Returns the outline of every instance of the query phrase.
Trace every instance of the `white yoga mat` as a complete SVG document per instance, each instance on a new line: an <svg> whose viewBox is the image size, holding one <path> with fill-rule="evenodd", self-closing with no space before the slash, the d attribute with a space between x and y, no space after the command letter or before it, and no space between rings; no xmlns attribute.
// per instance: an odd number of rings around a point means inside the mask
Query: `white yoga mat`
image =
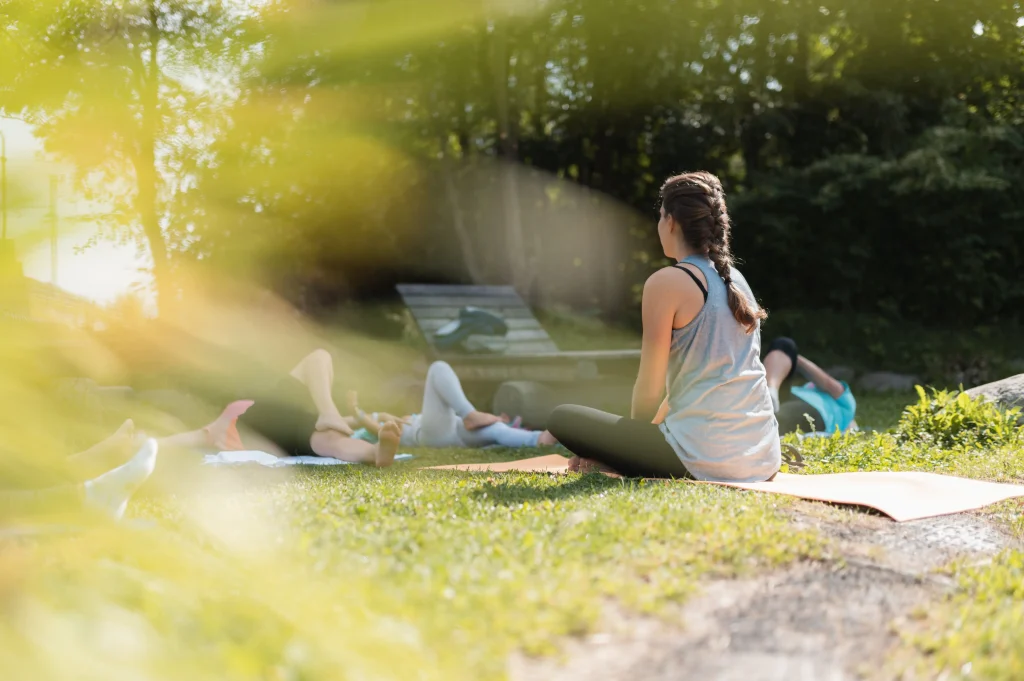
<svg viewBox="0 0 1024 681"><path fill-rule="evenodd" d="M254 464L269 467L279 467L295 465L349 465L353 462L349 462L327 457L308 456L278 457L263 451L252 450L244 451L225 451L215 454L206 455L202 464L216 466ZM409 460L415 457L411 454L399 454L395 456L395 461Z"/></svg>

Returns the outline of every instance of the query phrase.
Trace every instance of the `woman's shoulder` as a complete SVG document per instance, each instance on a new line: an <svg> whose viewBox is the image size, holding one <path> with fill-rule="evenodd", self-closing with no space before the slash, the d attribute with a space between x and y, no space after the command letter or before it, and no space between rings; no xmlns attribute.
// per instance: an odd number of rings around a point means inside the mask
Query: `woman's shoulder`
<svg viewBox="0 0 1024 681"><path fill-rule="evenodd" d="M649 275L644 286L661 287L671 287L681 281L692 281L692 277L688 276L687 272L697 276L702 282L706 282L706 276L703 270L693 262L685 261L679 263L663 267L655 271Z"/></svg>
<svg viewBox="0 0 1024 681"><path fill-rule="evenodd" d="M684 271L680 266L667 266L654 272L647 278L643 290L643 298L648 301L661 300L667 300L678 302L681 294L688 296L692 295L700 299L702 295L699 286L706 288L706 277L703 273L695 268Z"/></svg>
<svg viewBox="0 0 1024 681"><path fill-rule="evenodd" d="M645 282L643 291L645 296L652 294L656 295L667 292L673 288L676 275L672 271L677 269L673 266L666 266L651 273L647 278Z"/></svg>
<svg viewBox="0 0 1024 681"><path fill-rule="evenodd" d="M653 271L647 278L647 282L660 281L672 276L674 271L678 269L677 265L668 265Z"/></svg>

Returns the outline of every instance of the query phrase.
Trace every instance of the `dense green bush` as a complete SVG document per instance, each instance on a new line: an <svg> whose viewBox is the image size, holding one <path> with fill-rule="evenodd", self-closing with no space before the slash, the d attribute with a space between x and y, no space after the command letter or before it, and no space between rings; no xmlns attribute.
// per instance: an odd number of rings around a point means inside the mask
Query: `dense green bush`
<svg viewBox="0 0 1024 681"><path fill-rule="evenodd" d="M1024 183L1024 167L1020 163L1024 141L1019 129L1008 126L985 126L974 129L949 126L933 127L920 135L911 149L894 157L858 153L831 155L801 168L779 169L752 180L750 191L735 196L736 250L749 260L743 269L768 307L818 308L880 314L889 318L914 320L945 326L967 327L1015 317L1024 306L1024 291L1019 274L1024 258L1024 197L1019 189Z"/></svg>
<svg viewBox="0 0 1024 681"><path fill-rule="evenodd" d="M907 407L904 411L896 430L897 440L902 443L913 442L929 444L945 448L1003 446L1019 441L1024 435L1024 426L1018 425L1019 409L1004 410L981 397L973 398L966 393L957 391L933 390L929 394L924 388L917 386L918 402Z"/></svg>

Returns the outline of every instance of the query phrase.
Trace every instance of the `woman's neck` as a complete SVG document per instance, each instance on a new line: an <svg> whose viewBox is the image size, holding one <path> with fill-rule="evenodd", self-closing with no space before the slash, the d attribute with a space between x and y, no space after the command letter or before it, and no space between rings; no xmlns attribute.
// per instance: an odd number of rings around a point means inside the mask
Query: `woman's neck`
<svg viewBox="0 0 1024 681"><path fill-rule="evenodd" d="M681 262L691 256L700 255L704 255L692 249L684 243L679 243L676 253L676 258L677 262Z"/></svg>

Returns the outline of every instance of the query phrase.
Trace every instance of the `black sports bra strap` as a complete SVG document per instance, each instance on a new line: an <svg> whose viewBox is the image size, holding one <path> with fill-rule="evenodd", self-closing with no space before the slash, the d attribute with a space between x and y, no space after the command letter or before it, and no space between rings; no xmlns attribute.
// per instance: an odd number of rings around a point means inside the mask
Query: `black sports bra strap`
<svg viewBox="0 0 1024 681"><path fill-rule="evenodd" d="M690 268L684 267L682 263L678 263L672 267L674 267L688 274L693 280L701 291L705 303L707 302L708 292L705 285L694 273Z"/></svg>

